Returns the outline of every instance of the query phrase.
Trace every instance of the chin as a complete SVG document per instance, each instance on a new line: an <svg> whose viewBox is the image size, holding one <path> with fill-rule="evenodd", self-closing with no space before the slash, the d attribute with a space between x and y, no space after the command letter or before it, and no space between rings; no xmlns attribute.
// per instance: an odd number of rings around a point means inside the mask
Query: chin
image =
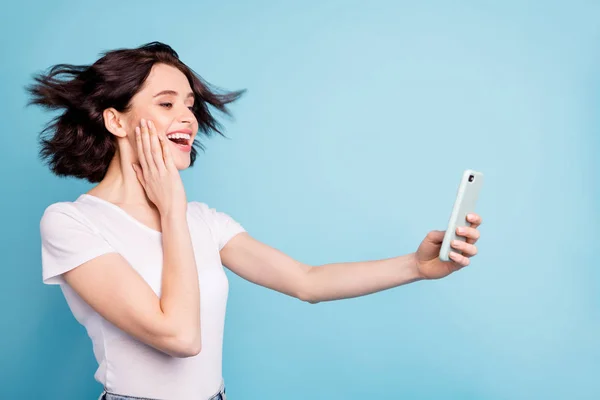
<svg viewBox="0 0 600 400"><path fill-rule="evenodd" d="M176 167L179 171L184 170L190 167L191 162L191 158L192 144L177 144L173 142L171 144L170 150L173 161Z"/></svg>
<svg viewBox="0 0 600 400"><path fill-rule="evenodd" d="M189 168L191 163L189 157L187 161L183 160L174 160L174 163L176 167L179 171L185 170L185 169Z"/></svg>

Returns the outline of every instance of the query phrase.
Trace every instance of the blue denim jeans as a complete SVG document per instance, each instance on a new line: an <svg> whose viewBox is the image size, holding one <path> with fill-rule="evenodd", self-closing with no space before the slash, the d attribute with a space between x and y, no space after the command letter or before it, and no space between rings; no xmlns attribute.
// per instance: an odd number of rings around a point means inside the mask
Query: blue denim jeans
<svg viewBox="0 0 600 400"><path fill-rule="evenodd" d="M140 397L136 397L121 395L104 391L100 396L99 400L160 400L158 399L144 398ZM222 383L221 387L217 393L209 398L208 400L227 400L225 392L225 387ZM203 399L198 399L201 400Z"/></svg>

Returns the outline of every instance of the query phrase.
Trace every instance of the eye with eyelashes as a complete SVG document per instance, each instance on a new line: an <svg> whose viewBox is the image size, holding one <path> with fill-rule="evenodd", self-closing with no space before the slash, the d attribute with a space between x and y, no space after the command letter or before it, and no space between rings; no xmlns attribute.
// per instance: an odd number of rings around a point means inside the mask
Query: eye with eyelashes
<svg viewBox="0 0 600 400"><path fill-rule="evenodd" d="M159 103L160 106L165 108L170 109L173 107L173 103L169 102ZM192 111L193 111L194 106L188 106L188 109Z"/></svg>

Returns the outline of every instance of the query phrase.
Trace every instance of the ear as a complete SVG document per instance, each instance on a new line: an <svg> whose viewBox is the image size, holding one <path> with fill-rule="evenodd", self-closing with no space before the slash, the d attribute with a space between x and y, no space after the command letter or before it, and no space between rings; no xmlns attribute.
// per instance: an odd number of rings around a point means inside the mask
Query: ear
<svg viewBox="0 0 600 400"><path fill-rule="evenodd" d="M113 108L108 108L103 111L103 116L104 122L106 129L114 135L123 138L127 136L126 125L126 121L123 114Z"/></svg>

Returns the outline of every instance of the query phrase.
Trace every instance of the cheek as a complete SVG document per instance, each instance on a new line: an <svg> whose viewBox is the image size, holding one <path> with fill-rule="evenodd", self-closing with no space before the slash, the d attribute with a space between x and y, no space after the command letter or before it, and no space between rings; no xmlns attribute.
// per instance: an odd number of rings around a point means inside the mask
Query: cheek
<svg viewBox="0 0 600 400"><path fill-rule="evenodd" d="M136 125L131 128L133 133L136 126L140 126L142 118L153 123L157 133L162 134L166 134L166 133L171 121L163 116L158 115L149 113L145 114L137 117L135 121Z"/></svg>
<svg viewBox="0 0 600 400"><path fill-rule="evenodd" d="M149 118L153 123L155 127L156 131L159 135L165 135L167 132L172 121L170 119L163 117L154 115L154 119L150 118Z"/></svg>

